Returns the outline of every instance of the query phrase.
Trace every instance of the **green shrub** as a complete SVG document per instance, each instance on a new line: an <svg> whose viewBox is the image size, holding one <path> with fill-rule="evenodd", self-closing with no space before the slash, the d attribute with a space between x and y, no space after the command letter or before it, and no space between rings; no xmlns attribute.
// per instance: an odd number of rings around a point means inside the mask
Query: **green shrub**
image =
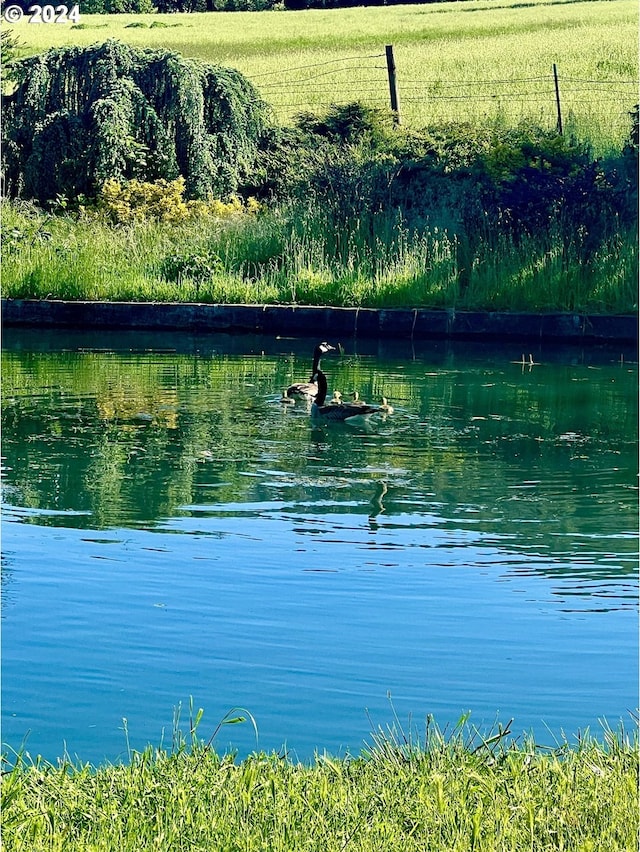
<svg viewBox="0 0 640 852"><path fill-rule="evenodd" d="M478 279L478 271L491 266L495 257L503 257L509 268L524 246L559 256L564 275L575 264L589 277L622 234L638 229L637 158L632 157L633 140L617 158L597 162L586 145L527 123L514 128L488 127L483 131L472 125L449 124L409 133L393 127L386 115L354 105L333 108L321 116L302 115L294 129L271 133L257 160L263 185L253 186L257 193L291 200L303 219L311 217L305 232L322 234L323 252L345 263L363 263L371 268L374 258L393 256L399 236L396 225L400 220L411 241L437 229L455 243L458 282L463 291Z"/></svg>
<svg viewBox="0 0 640 852"><path fill-rule="evenodd" d="M199 285L204 282L213 278L217 272L221 271L222 265L219 257L211 254L201 254L188 252L175 253L165 257L160 266L160 274L169 281L180 282L187 279Z"/></svg>
<svg viewBox="0 0 640 852"><path fill-rule="evenodd" d="M235 192L255 157L257 142L265 123L266 108L253 86L236 71L209 65L165 51L140 50L114 41L86 48L70 47L49 50L46 54L15 63L17 90L3 101L2 123L5 188L9 197L34 198L44 204L61 195L74 199L77 195L94 196L106 180L173 180L182 175L187 198L222 198Z"/></svg>
<svg viewBox="0 0 640 852"><path fill-rule="evenodd" d="M101 189L96 204L81 207L84 213L96 212L103 215L114 224L126 224L136 221L151 221L177 223L205 217L220 219L244 215L253 215L261 210L261 205L253 198L249 198L245 204L235 195L224 201L216 199L204 200L188 200L184 199L185 181L180 177L173 181L160 180L152 182L133 180L121 183L115 180L107 180Z"/></svg>

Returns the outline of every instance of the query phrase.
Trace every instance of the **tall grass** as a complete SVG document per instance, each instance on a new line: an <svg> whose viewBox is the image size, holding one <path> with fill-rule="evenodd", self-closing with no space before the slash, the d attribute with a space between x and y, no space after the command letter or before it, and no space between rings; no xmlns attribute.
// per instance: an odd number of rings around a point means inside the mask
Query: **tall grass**
<svg viewBox="0 0 640 852"><path fill-rule="evenodd" d="M27 54L66 44L88 45L111 37L141 47L164 47L212 62L237 68L256 84L279 120L289 120L296 112L360 98L371 105L388 106L384 45L394 44L403 121L410 127L420 127L452 120L512 125L525 118L548 128L555 126L556 113L552 66L558 64L565 131L589 141L599 153L619 147L628 130L628 112L637 101L638 56L637 45L638 8L631 0L590 0L583 2L548 0L507 0L498 4L475 0L417 5L295 12L209 13L160 15L83 15L80 26L31 26L26 18L13 28Z"/></svg>
<svg viewBox="0 0 640 852"><path fill-rule="evenodd" d="M22 203L2 203L2 293L5 298L35 298L142 301L195 301L215 303L276 303L325 304L337 306L465 308L544 311L563 310L622 313L634 311L637 304L637 241L617 235L587 266L568 262L562 248L542 250L536 240L523 240L517 246L506 238L490 251L478 248L470 259L457 237L435 227L412 231L396 213L366 213L339 232L321 212L284 207L256 216L242 215L221 221L213 217L199 219L198 228L147 221L116 227L94 218L46 215ZM461 259L470 269L462 287L460 275Z"/></svg>
<svg viewBox="0 0 640 852"><path fill-rule="evenodd" d="M371 744L359 756L339 758L318 754L312 764L297 763L276 754L255 753L238 763L232 755L219 755L195 735L201 710L187 737L174 737L171 750L151 748L131 753L128 764L96 767L63 759L54 765L20 754L3 778L2 834L5 852L52 850L105 852L147 849L178 850L305 850L431 850L585 850L636 850L638 801L638 754L636 737L605 727L603 741L584 735L571 748L567 740L550 749L540 748L529 738L507 744L508 729L481 735L464 716L452 732L442 732L429 717L423 738L415 739L395 724L373 732Z"/></svg>

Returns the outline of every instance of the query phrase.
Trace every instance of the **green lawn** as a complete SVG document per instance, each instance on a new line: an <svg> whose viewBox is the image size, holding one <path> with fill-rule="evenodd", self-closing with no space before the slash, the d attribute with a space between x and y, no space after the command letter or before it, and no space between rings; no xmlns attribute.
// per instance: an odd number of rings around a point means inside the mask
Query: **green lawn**
<svg viewBox="0 0 640 852"><path fill-rule="evenodd" d="M557 64L565 129L591 141L598 150L620 145L629 132L628 112L637 100L638 56L638 6L631 0L595 0L588 2L545 0L494 2L465 0L451 3L296 12L212 13L166 15L82 15L80 25L31 25L25 19L12 29L29 54L65 44L87 45L112 37L137 46L162 47L238 69L254 81L280 120L288 120L297 111L360 98L371 105L388 106L388 90L384 45L394 45L403 122L415 127L447 120L514 123L524 117L555 127L556 115L553 64Z"/></svg>

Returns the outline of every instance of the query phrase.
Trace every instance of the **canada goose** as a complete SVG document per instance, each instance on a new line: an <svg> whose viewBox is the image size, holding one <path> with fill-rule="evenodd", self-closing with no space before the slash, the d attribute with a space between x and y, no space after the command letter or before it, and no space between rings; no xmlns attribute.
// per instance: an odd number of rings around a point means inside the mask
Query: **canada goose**
<svg viewBox="0 0 640 852"><path fill-rule="evenodd" d="M291 398L288 394L287 389L284 389L280 401L282 404L295 405L295 399Z"/></svg>
<svg viewBox="0 0 640 852"><path fill-rule="evenodd" d="M318 391L318 387L315 380L315 376L320 364L320 360L323 354L331 351L335 351L335 347L326 342L322 342L315 347L313 355L312 369L311 376L308 382L294 383L286 389L287 396L296 396L311 399L315 398Z"/></svg>
<svg viewBox="0 0 640 852"><path fill-rule="evenodd" d="M392 414L394 410L392 406L388 404L387 397L381 397L380 411L386 414Z"/></svg>
<svg viewBox="0 0 640 852"><path fill-rule="evenodd" d="M311 408L311 418L318 420L323 420L327 422L342 422L357 417L367 417L379 411L379 407L361 403L342 402L338 404L333 403L325 404L327 389L327 378L319 368L315 374L318 389L316 398Z"/></svg>
<svg viewBox="0 0 640 852"><path fill-rule="evenodd" d="M333 396L329 403L329 404L334 405L341 405L342 403L342 396L341 392L337 390L333 392Z"/></svg>

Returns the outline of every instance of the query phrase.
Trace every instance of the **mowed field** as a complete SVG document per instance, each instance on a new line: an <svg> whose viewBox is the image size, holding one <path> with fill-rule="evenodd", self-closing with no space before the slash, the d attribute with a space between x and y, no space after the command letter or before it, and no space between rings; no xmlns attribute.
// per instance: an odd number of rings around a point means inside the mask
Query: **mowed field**
<svg viewBox="0 0 640 852"><path fill-rule="evenodd" d="M620 146L630 131L629 112L638 101L638 8L636 0L548 1L465 0L421 5L324 10L154 15L82 15L79 24L31 24L26 17L11 29L20 41L24 55L67 44L87 45L113 38L141 47L162 48L238 69L254 82L280 122L290 121L297 112L355 100L383 108L389 105L385 45L393 44L403 124L417 128L446 121L514 124L525 118L553 128L558 120L553 68L556 64L564 131L590 141L597 152Z"/></svg>

